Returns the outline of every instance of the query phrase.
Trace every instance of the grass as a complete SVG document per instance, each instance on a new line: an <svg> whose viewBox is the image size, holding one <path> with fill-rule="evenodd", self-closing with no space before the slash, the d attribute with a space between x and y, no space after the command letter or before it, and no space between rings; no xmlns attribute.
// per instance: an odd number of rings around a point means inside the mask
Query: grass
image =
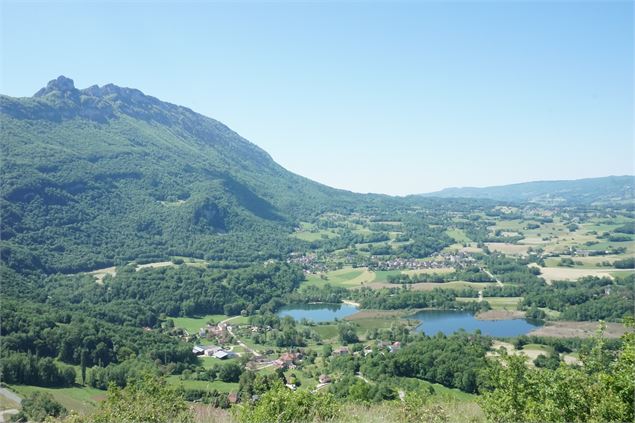
<svg viewBox="0 0 635 423"><path fill-rule="evenodd" d="M220 392L234 392L238 390L239 384L237 383L231 383L220 381L215 381L211 382L207 381L191 380L183 380L177 375L173 375L166 378L167 382L171 385L176 386L182 386L186 389L199 389L209 391L216 390Z"/></svg>
<svg viewBox="0 0 635 423"><path fill-rule="evenodd" d="M184 317L173 318L174 323L176 328L183 328L191 334L196 334L200 328L204 327L210 320L217 323L228 318L229 317L224 315L218 314L211 314L203 316L194 318Z"/></svg>
<svg viewBox="0 0 635 423"><path fill-rule="evenodd" d="M483 300L488 302L492 308L492 310L516 310L518 302L522 300L522 297L484 297ZM463 297L457 297L456 300L460 302L466 302L475 301L477 298Z"/></svg>
<svg viewBox="0 0 635 423"><path fill-rule="evenodd" d="M336 337L338 334L338 330L336 325L317 325L313 327L313 329L323 340L330 339Z"/></svg>
<svg viewBox="0 0 635 423"><path fill-rule="evenodd" d="M16 402L9 399L5 397L0 395L0 410L16 409L20 409L20 405Z"/></svg>
<svg viewBox="0 0 635 423"><path fill-rule="evenodd" d="M296 238L307 242L311 242L319 240L325 238L333 238L339 236L338 234L332 231L327 230L311 231L302 230L295 232L291 235Z"/></svg>
<svg viewBox="0 0 635 423"><path fill-rule="evenodd" d="M554 351L553 347L541 344L525 344L522 349L523 350L527 350L540 351L549 354L553 353Z"/></svg>
<svg viewBox="0 0 635 423"><path fill-rule="evenodd" d="M359 326L359 331L366 331L375 328L379 329L384 328L390 328L393 324L400 323L407 323L407 320L402 319L398 318L374 318L366 318L356 319L352 321Z"/></svg>
<svg viewBox="0 0 635 423"><path fill-rule="evenodd" d="M467 236L463 230L455 228L450 229L446 230L446 233L458 243L470 243L471 241L469 237L467 237Z"/></svg>
<svg viewBox="0 0 635 423"><path fill-rule="evenodd" d="M483 299L489 303L493 310L516 310L517 305L522 299L522 297L486 297Z"/></svg>
<svg viewBox="0 0 635 423"><path fill-rule="evenodd" d="M388 271L376 271L375 274L375 282L387 282L388 278L388 276L394 276L399 275L403 272L400 270L390 270Z"/></svg>
<svg viewBox="0 0 635 423"><path fill-rule="evenodd" d="M322 286L328 283L334 287L353 288L359 287L363 284L372 282L376 277L375 273L365 268L360 268L344 267L344 268L332 271L326 273L326 279L322 279L319 275L310 275L305 283L306 285L313 286Z"/></svg>
<svg viewBox="0 0 635 423"><path fill-rule="evenodd" d="M79 386L66 388L49 388L24 385L11 385L11 389L18 393L20 396L25 397L34 392L48 392L59 402L69 410L74 410L80 413L86 413L95 409L99 401L106 399L106 391L104 391L89 387L83 387Z"/></svg>

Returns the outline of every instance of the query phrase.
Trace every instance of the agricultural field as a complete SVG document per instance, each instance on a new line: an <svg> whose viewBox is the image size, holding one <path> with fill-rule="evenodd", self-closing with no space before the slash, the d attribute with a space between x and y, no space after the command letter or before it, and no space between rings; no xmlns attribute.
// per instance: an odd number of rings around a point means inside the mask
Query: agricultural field
<svg viewBox="0 0 635 423"><path fill-rule="evenodd" d="M177 317L172 319L176 328L181 328L185 330L190 334L196 334L200 328L204 327L210 322L217 324L222 321L228 319L228 316L216 314L212 314L199 317Z"/></svg>
<svg viewBox="0 0 635 423"><path fill-rule="evenodd" d="M186 389L198 389L208 391L216 390L220 392L234 392L238 390L238 383L231 383L218 380L212 382L206 381L186 379L182 379L181 376L174 375L166 378L168 383L174 386L181 386Z"/></svg>
<svg viewBox="0 0 635 423"><path fill-rule="evenodd" d="M630 272L628 270L618 271L614 269L588 268L549 267L540 267L542 277L549 283L559 280L565 280L574 281L586 276L607 277L612 278L614 273Z"/></svg>
<svg viewBox="0 0 635 423"><path fill-rule="evenodd" d="M62 388L50 388L25 385L10 385L10 388L19 395L24 398L36 391L49 393L60 403L70 410L74 410L80 413L86 413L94 410L98 403L106 398L106 391L104 391L85 386L81 386Z"/></svg>
<svg viewBox="0 0 635 423"><path fill-rule="evenodd" d="M357 288L375 280L376 276L375 273L365 268L359 268L355 269L350 267L346 267L341 269L318 275L310 275L307 279L306 285L312 285L321 286L327 284L337 287L352 288Z"/></svg>

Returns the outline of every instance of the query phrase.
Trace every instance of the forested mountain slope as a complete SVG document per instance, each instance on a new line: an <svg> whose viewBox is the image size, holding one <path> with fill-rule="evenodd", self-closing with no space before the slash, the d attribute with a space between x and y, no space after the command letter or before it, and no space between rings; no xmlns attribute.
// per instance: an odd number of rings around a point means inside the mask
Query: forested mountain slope
<svg viewBox="0 0 635 423"><path fill-rule="evenodd" d="M1 193L3 260L15 269L37 268L52 272L72 272L123 263L130 260L159 258L169 255L205 255L208 259L251 260L266 256L272 251L282 254L291 248L288 234L299 219L310 214L384 201L382 196L364 196L330 188L289 172L274 162L268 154L219 122L182 107L163 102L138 90L109 85L78 90L70 79L60 76L29 98L0 97L2 133L1 152L2 160Z"/></svg>
<svg viewBox="0 0 635 423"><path fill-rule="evenodd" d="M635 188L635 176L609 176L598 178L591 178L575 180L539 181L480 188L471 187L455 188L447 188L441 191L423 194L428 197L455 198L477 198L503 201L524 202L534 202L546 204L598 204L632 202L634 198Z"/></svg>

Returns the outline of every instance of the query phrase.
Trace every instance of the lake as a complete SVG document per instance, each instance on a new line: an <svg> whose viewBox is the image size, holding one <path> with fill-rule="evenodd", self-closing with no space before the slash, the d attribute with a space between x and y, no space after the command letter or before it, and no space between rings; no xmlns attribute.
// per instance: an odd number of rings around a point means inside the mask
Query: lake
<svg viewBox="0 0 635 423"><path fill-rule="evenodd" d="M461 329L471 333L480 328L481 334L499 337L506 337L522 335L527 333L540 325L531 323L524 319L498 320L477 320L472 313L463 311L439 310L425 310L408 317L409 319L418 320L422 323L414 330L417 332L423 332L427 335L431 336L439 332L449 335Z"/></svg>
<svg viewBox="0 0 635 423"><path fill-rule="evenodd" d="M333 321L336 319L342 319L357 312L358 308L355 306L347 304L297 304L285 306L278 311L277 316L282 317L289 316L299 321L304 318L316 323Z"/></svg>

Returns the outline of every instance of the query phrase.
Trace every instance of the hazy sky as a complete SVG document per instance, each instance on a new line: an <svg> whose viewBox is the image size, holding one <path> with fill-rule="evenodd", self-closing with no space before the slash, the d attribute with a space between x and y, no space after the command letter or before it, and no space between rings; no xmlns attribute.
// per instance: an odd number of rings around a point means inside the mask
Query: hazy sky
<svg viewBox="0 0 635 423"><path fill-rule="evenodd" d="M356 191L398 194L427 192L450 186L482 186L542 179L563 179L633 173L633 2L461 2L237 3L182 2L24 2L2 1L2 94L28 97L60 73L73 79L78 88L109 83L136 88L163 100L183 105L225 123L246 138L268 151L278 163L297 173L332 186Z"/></svg>

